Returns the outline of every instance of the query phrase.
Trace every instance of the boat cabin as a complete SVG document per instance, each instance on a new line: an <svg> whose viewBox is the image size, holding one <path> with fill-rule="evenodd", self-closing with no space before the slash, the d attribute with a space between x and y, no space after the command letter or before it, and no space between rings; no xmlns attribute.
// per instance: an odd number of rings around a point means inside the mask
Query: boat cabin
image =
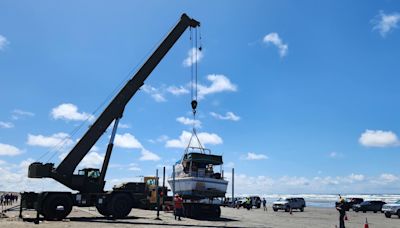
<svg viewBox="0 0 400 228"><path fill-rule="evenodd" d="M185 176L198 177L212 178L217 179L221 179L223 178L221 174L222 172L222 166L223 162L222 160L222 156L202 153L190 152L192 153L186 153L182 159L183 173L185 173ZM218 168L219 165L219 170L214 170Z"/></svg>

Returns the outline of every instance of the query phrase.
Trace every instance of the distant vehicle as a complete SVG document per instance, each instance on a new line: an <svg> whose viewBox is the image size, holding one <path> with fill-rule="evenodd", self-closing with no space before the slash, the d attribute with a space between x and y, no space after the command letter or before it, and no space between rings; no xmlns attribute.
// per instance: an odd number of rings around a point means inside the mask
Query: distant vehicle
<svg viewBox="0 0 400 228"><path fill-rule="evenodd" d="M260 208L261 206L261 198L258 196L249 196L251 204L249 205L247 205L247 197L237 198L236 201L235 205L237 208L244 207L242 208L247 208L249 209L253 207Z"/></svg>
<svg viewBox="0 0 400 228"><path fill-rule="evenodd" d="M357 204L353 205L353 209L356 213L357 212L361 211L365 213L367 211L372 211L375 213L379 211L383 212L382 211L382 206L387 203L380 201L365 201L360 204Z"/></svg>
<svg viewBox="0 0 400 228"><path fill-rule="evenodd" d="M385 214L386 217L389 218L393 215L397 215L400 219L400 200L399 200L394 203L388 204L383 205L382 210Z"/></svg>
<svg viewBox="0 0 400 228"><path fill-rule="evenodd" d="M304 198L280 198L279 200L274 202L272 207L275 212L279 210L285 210L285 212L289 212L292 209L298 209L303 212L306 206Z"/></svg>
<svg viewBox="0 0 400 228"><path fill-rule="evenodd" d="M346 211L348 211L353 208L353 206L357 204L362 204L360 203L364 202L363 198L351 198L347 199L344 203L344 207ZM339 203L340 202L336 202L336 207Z"/></svg>

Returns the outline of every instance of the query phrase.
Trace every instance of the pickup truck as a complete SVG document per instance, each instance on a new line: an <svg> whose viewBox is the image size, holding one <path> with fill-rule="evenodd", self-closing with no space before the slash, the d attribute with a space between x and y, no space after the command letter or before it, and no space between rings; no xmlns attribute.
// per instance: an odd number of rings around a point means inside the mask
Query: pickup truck
<svg viewBox="0 0 400 228"><path fill-rule="evenodd" d="M394 203L387 204L383 205L382 210L387 218L389 218L393 215L397 215L400 219L400 200L399 200Z"/></svg>

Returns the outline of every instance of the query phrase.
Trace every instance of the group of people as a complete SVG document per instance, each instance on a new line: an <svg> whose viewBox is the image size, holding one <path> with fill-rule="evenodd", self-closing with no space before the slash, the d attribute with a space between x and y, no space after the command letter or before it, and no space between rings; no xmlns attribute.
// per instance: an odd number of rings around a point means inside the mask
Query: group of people
<svg viewBox="0 0 400 228"><path fill-rule="evenodd" d="M10 193L6 193L1 195L0 196L0 205L6 206L11 205L16 202L18 201L18 195Z"/></svg>

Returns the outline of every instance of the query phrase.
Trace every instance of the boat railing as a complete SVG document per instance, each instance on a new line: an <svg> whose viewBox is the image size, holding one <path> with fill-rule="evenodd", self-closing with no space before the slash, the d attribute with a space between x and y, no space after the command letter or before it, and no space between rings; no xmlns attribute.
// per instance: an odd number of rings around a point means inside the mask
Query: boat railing
<svg viewBox="0 0 400 228"><path fill-rule="evenodd" d="M199 152L205 154L211 154L211 150L206 148L200 147L196 147L190 146L186 148L185 152L188 153Z"/></svg>

